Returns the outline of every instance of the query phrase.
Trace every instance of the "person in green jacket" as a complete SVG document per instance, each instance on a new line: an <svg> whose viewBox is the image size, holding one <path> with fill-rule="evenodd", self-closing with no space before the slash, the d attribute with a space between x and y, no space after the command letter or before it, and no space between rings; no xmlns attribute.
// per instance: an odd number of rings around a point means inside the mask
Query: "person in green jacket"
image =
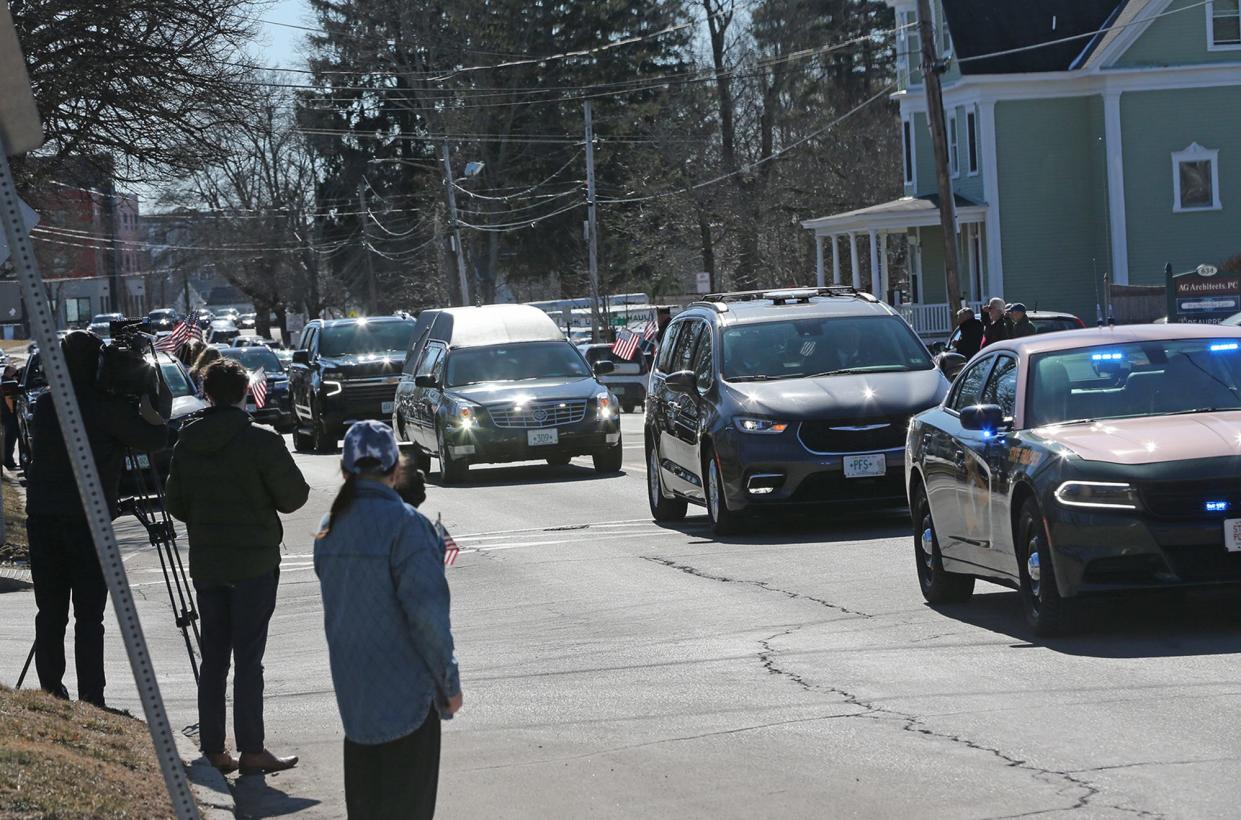
<svg viewBox="0 0 1241 820"><path fill-rule="evenodd" d="M278 757L266 749L263 722L263 656L276 600L283 529L278 513L293 513L306 503L310 489L279 434L254 423L244 409L250 374L235 360L221 360L211 363L203 372L203 389L212 407L181 430L172 458L166 490L166 511L187 524L191 574L199 603L202 655L198 693L200 740L203 753L215 767L225 772L264 773L292 768L298 757ZM225 701L230 655L234 663L234 733L241 760L234 760L225 747Z"/></svg>

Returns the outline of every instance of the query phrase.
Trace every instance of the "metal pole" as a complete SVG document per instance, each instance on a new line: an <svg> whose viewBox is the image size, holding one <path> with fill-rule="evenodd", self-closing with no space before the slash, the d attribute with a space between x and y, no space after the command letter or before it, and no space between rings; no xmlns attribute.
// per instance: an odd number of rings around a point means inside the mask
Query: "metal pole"
<svg viewBox="0 0 1241 820"><path fill-rule="evenodd" d="M101 567L111 597L146 720L175 815L183 820L200 817L177 749L127 577L99 475L64 358L58 342L54 319L44 296L31 242L26 235L9 163L7 143L0 134L0 221L9 245L57 414Z"/></svg>
<svg viewBox="0 0 1241 820"><path fill-rule="evenodd" d="M107 261L112 302L111 312L120 313L128 315L128 309L123 296L123 286L120 274L120 266L118 258L120 251L117 235L117 197L114 183L110 175L103 189L107 199L104 210L108 217L108 224L109 248L107 256Z"/></svg>
<svg viewBox="0 0 1241 820"><path fill-rule="evenodd" d="M592 341L596 343L600 342L600 302L597 251L597 230L594 151L591 102L587 100L584 105L588 219L587 223L589 268L592 302Z"/></svg>
<svg viewBox="0 0 1241 820"><path fill-rule="evenodd" d="M918 0L918 12L922 51L922 69L927 101L929 127L932 135L940 205L941 228L944 235L946 288L950 311L955 311L960 305L961 294L958 275L959 270L956 225L955 201L950 178L948 147L940 76L938 68L939 61L932 22L930 0Z"/></svg>
<svg viewBox="0 0 1241 820"><path fill-rule="evenodd" d="M366 255L367 271L367 315L373 315L376 311L376 299L374 266L369 228L371 219L368 207L365 188L366 181L364 177L358 184L359 210L363 225L363 235Z"/></svg>
<svg viewBox="0 0 1241 820"><path fill-rule="evenodd" d="M448 143L444 142L442 146L442 160L450 222L452 226L461 295L461 305L470 306L470 299L469 286L457 210L453 176L451 166Z"/></svg>

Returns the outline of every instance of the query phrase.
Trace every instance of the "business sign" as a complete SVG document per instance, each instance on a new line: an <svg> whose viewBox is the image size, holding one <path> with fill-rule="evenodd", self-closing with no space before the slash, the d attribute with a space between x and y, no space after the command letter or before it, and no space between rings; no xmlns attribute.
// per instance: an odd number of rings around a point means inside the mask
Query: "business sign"
<svg viewBox="0 0 1241 820"><path fill-rule="evenodd" d="M22 54L7 2L0 2L0 134L8 155L16 156L39 147L43 142L42 126L33 96Z"/></svg>
<svg viewBox="0 0 1241 820"><path fill-rule="evenodd" d="M1225 272L1220 274L1214 266L1202 265L1195 270L1177 275L1168 274L1169 321L1181 323L1197 323L1214 324L1236 313L1241 313L1241 274Z"/></svg>

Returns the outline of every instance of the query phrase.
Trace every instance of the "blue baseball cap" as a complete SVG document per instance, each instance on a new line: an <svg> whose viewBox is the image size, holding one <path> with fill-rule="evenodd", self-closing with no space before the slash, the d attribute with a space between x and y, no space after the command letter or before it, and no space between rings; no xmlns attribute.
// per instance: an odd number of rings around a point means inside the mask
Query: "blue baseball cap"
<svg viewBox="0 0 1241 820"><path fill-rule="evenodd" d="M373 420L355 422L345 434L343 445L342 468L346 473L357 474L364 470L357 465L360 460L372 459L378 462L377 466L378 472L388 472L397 464L400 454L397 442L391 429L382 423Z"/></svg>

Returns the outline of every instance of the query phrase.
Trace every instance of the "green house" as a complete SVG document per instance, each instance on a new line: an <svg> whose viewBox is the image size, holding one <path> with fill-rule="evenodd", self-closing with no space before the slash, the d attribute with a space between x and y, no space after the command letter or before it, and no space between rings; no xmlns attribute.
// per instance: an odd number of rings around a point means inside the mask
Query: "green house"
<svg viewBox="0 0 1241 820"><path fill-rule="evenodd" d="M1206 263L1217 265L1241 252L1241 7L1238 0L932 0L936 42L948 65L942 75L952 182L956 200L960 295L975 305L994 295L1047 310L1067 310L1093 322L1108 284L1161 284L1167 263L1179 272ZM889 255L897 248L908 269L906 316L922 334L939 335L950 329L935 169L921 69L915 0L887 0L897 13L898 89L903 144L904 197L889 203L803 221L816 239L819 277L889 292Z"/></svg>

